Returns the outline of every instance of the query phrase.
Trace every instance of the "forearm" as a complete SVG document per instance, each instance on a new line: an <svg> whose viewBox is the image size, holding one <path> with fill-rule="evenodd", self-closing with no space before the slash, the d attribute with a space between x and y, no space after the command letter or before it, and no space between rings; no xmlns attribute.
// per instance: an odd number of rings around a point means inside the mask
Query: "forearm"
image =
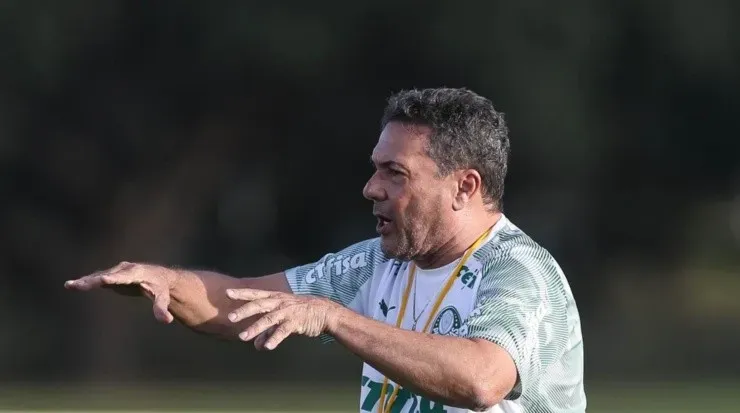
<svg viewBox="0 0 740 413"><path fill-rule="evenodd" d="M476 410L482 410L498 402L505 395L506 390L493 391L501 385L496 385L496 355L491 354L491 349L477 341L463 338L426 334L404 330L364 317L349 310L337 310L341 314L335 318L329 332L336 340L393 381L415 393L450 406L455 406Z"/></svg>
<svg viewBox="0 0 740 413"><path fill-rule="evenodd" d="M226 289L252 288L290 292L284 273L280 273L254 278L236 278L209 271L175 270L176 279L170 292L171 302L169 308L170 312L183 324L197 332L218 336L229 339L236 339L238 334L254 321L256 317L249 318L237 323L233 323L226 318L230 312L243 304L229 298L226 294Z"/></svg>

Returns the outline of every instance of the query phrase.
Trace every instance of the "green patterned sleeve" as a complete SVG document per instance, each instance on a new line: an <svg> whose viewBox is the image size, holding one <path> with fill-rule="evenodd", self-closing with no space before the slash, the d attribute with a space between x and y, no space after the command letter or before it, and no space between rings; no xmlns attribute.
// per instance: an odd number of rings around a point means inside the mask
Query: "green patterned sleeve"
<svg viewBox="0 0 740 413"><path fill-rule="evenodd" d="M544 249L528 246L520 246L487 261L483 268L483 275L475 306L463 329L464 335L470 338L483 338L498 344L512 356L518 372L517 384L506 399L515 400L537 385L548 366L556 364L567 342L568 333L566 309L566 297L559 286L561 274L558 266Z"/></svg>
<svg viewBox="0 0 740 413"><path fill-rule="evenodd" d="M327 298L364 314L362 298L359 293L362 287L372 276L376 267L383 261L383 255L379 249L378 239L370 239L352 245L338 252L326 254L315 262L295 267L285 271L290 286L295 294L309 294Z"/></svg>

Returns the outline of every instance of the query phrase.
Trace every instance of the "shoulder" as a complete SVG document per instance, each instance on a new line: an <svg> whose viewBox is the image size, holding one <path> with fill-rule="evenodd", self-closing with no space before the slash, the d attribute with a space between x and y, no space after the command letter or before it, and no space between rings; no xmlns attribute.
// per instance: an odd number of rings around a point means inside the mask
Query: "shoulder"
<svg viewBox="0 0 740 413"><path fill-rule="evenodd" d="M481 247L475 254L475 258L481 263L483 280L483 284L497 285L503 288L508 287L532 292L543 298L572 300L565 275L557 261L550 252L509 220L504 217L505 221L486 244Z"/></svg>
<svg viewBox="0 0 740 413"><path fill-rule="evenodd" d="M314 262L296 267L289 270L290 275L294 278L300 279L308 285L314 284L324 279L334 282L341 280L354 283L365 280L374 273L376 269L391 260L382 252L379 238L372 238L356 242L336 251L327 253Z"/></svg>
<svg viewBox="0 0 740 413"><path fill-rule="evenodd" d="M525 257L538 258L544 261L555 261L548 251L517 226L505 217L501 217L502 221L496 225L496 229L488 241L484 244L475 252L474 256L482 262L498 261L509 258L521 258Z"/></svg>

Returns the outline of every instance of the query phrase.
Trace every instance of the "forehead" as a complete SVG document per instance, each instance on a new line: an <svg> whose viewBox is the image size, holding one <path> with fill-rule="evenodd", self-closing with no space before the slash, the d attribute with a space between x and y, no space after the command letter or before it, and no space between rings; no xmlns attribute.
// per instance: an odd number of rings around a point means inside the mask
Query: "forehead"
<svg viewBox="0 0 740 413"><path fill-rule="evenodd" d="M412 163L419 160L418 158L426 158L431 160L426 153L426 145L428 137L432 130L429 127L421 125L411 125L399 122L389 122L384 128L373 151L372 158L374 162L379 163L389 162Z"/></svg>

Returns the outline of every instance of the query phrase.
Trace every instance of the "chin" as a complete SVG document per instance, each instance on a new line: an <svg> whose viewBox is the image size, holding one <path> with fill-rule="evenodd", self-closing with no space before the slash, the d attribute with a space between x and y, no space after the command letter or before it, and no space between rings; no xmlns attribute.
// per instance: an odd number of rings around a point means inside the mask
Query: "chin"
<svg viewBox="0 0 740 413"><path fill-rule="evenodd" d="M381 236L381 242L380 244L381 250L387 257L404 261L410 260L409 254L404 251L399 247L397 243L391 240L384 236Z"/></svg>
<svg viewBox="0 0 740 413"><path fill-rule="evenodd" d="M395 250L394 246L391 241L386 238L385 236L381 236L380 239L380 246L381 250L385 255L390 257L395 258Z"/></svg>
<svg viewBox="0 0 740 413"><path fill-rule="evenodd" d="M398 251L396 243L388 238L387 236L380 236L380 243L381 251L387 256L391 258L398 258Z"/></svg>

